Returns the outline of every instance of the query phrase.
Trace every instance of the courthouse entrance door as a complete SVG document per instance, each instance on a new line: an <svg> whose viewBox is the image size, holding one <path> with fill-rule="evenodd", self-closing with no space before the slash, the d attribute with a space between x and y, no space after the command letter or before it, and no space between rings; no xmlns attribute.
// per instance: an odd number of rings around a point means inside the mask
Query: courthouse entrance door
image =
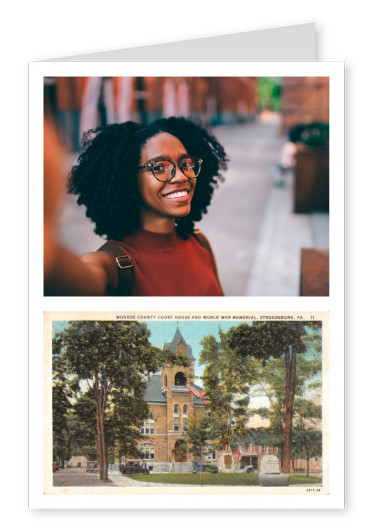
<svg viewBox="0 0 376 531"><path fill-rule="evenodd" d="M224 456L224 464L226 469L227 469L231 468L232 462L232 458L231 454L227 454L225 455Z"/></svg>

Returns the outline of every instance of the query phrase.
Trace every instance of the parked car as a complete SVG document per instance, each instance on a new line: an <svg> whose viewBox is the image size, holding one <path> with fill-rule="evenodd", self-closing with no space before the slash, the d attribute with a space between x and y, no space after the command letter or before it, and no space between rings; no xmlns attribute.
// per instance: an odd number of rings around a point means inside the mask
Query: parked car
<svg viewBox="0 0 376 531"><path fill-rule="evenodd" d="M87 472L90 473L94 472L93 473L97 472L98 464L96 462L92 461L88 461L87 464Z"/></svg>
<svg viewBox="0 0 376 531"><path fill-rule="evenodd" d="M218 473L219 470L217 465L216 465L209 463L200 463L196 461L192 462L192 473L203 472Z"/></svg>
<svg viewBox="0 0 376 531"><path fill-rule="evenodd" d="M55 472L59 471L59 467L57 462L53 462L52 465L52 471Z"/></svg>
<svg viewBox="0 0 376 531"><path fill-rule="evenodd" d="M138 461L127 461L121 468L121 472L123 475L130 474L148 474L150 473L148 469L145 464L143 464Z"/></svg>

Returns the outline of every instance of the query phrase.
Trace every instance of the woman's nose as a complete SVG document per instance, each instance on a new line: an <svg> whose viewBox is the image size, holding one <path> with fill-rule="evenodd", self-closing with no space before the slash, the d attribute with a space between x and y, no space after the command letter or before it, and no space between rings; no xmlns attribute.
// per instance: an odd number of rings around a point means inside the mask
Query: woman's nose
<svg viewBox="0 0 376 531"><path fill-rule="evenodd" d="M187 180L189 180L177 164L175 171L175 172L173 176L170 180L169 182L183 182Z"/></svg>

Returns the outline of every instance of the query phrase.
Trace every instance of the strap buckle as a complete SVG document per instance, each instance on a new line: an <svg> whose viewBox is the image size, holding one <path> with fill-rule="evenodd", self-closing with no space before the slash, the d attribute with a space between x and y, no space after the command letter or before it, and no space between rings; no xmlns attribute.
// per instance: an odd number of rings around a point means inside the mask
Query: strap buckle
<svg viewBox="0 0 376 531"><path fill-rule="evenodd" d="M133 267L133 263L131 257L128 255L120 255L122 256L117 256L115 259L117 264L119 268L124 269ZM122 259L126 259L126 264L124 265L122 265L120 261Z"/></svg>

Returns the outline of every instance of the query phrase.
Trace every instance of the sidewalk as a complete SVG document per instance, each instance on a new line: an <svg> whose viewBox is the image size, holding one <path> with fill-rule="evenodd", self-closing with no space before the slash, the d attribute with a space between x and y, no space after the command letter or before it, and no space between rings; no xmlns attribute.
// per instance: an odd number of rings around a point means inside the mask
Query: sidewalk
<svg viewBox="0 0 376 531"><path fill-rule="evenodd" d="M249 278L244 295L253 296L299 296L300 262L300 252L302 248L310 248L329 249L329 215L325 213L305 214L293 214L293 178L289 176L284 187L273 186L270 191L256 247L253 265L249 273Z"/></svg>

